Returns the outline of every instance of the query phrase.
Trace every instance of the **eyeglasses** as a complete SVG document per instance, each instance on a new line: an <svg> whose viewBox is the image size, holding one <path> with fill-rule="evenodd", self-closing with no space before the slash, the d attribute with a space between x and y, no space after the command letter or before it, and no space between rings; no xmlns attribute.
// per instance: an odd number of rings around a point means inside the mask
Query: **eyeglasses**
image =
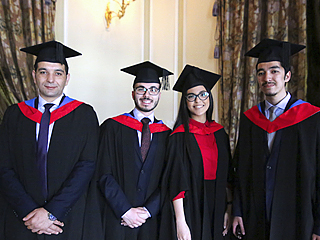
<svg viewBox="0 0 320 240"><path fill-rule="evenodd" d="M197 97L201 100L203 101L207 99L209 97L209 93L205 91L201 91L200 93L196 95L196 94L191 93L186 95L186 99L190 102L194 102L195 101Z"/></svg>
<svg viewBox="0 0 320 240"><path fill-rule="evenodd" d="M158 95L160 90L160 89L153 86L154 87L146 88L142 86L140 86L135 88L134 87L135 92L139 95L143 95L148 91L150 95Z"/></svg>

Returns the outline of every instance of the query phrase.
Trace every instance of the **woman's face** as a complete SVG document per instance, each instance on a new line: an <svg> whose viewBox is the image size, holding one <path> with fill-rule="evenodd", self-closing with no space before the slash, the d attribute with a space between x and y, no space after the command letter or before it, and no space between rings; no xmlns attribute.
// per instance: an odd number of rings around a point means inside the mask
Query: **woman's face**
<svg viewBox="0 0 320 240"><path fill-rule="evenodd" d="M209 93L208 93L203 85L199 85L194 87L187 90L186 99L188 109L190 113L190 117L195 120L204 123L206 120L206 113L208 109L210 104L209 97Z"/></svg>

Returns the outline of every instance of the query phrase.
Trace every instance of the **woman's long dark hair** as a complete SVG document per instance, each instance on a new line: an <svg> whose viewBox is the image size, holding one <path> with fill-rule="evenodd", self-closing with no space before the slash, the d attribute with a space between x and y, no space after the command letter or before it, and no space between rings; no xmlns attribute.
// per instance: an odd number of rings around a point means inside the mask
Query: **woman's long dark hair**
<svg viewBox="0 0 320 240"><path fill-rule="evenodd" d="M188 88L182 92L179 109L178 115L173 129L174 130L179 126L182 124L183 124L185 131L186 135L187 134L189 133L189 126L190 112L187 106L186 97ZM211 92L206 89L209 94L209 107L206 113L206 119L210 122L214 121L213 120L212 118L213 110L213 98Z"/></svg>

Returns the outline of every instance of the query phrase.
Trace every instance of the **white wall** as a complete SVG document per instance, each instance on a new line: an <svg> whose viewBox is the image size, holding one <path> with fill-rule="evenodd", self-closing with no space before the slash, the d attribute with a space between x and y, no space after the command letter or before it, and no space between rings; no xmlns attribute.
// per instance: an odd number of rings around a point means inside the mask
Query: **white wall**
<svg viewBox="0 0 320 240"><path fill-rule="evenodd" d="M217 18L212 16L212 10L215 0L184 0L186 10L184 14L185 40L183 45L184 63L187 63L191 65L195 65L206 70L218 73L218 60L214 58L214 50L216 43L214 39L215 31L216 30ZM216 119L218 121L218 83L212 90L214 102L214 114L213 119Z"/></svg>
<svg viewBox="0 0 320 240"><path fill-rule="evenodd" d="M56 39L81 52L84 56L68 59L70 69L71 79L66 91L69 96L86 102L92 105L95 109L101 122L105 119L131 110L134 106L131 96L133 77L120 71L121 68L135 64L145 60L149 60L175 73L175 75L170 77L171 88L186 63L217 73L217 62L213 59L214 35L216 20L211 14L214 0L137 0L129 5L123 18L121 19L114 18L109 29L107 29L104 17L105 10L108 0L58 0L56 11ZM160 103L156 110L156 117L163 120L172 127L177 113L179 95L172 90L167 92L162 92Z"/></svg>

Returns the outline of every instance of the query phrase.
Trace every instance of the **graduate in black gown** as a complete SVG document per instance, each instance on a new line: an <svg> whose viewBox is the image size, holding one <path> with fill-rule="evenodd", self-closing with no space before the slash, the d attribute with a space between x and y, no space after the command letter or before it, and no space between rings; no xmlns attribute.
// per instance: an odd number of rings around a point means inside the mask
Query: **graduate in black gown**
<svg viewBox="0 0 320 240"><path fill-rule="evenodd" d="M0 231L0 238L5 240L68 239L101 239L98 233L102 233L100 225L99 210L95 206L88 203L94 203L89 192L90 181L94 173L97 156L98 142L98 122L93 107L64 95L63 91L69 80L68 66L65 58L79 55L81 54L55 41L52 41L26 48L20 50L37 56L33 73L34 81L39 90L39 96L33 99L10 106L6 111L0 129ZM93 232L90 224L96 228ZM47 107L49 103L50 110L45 110ZM49 121L44 125L45 119Z"/></svg>
<svg viewBox="0 0 320 240"><path fill-rule="evenodd" d="M320 239L320 109L304 101L296 99L286 90L285 85L291 80L290 56L302 50L305 46L265 38L245 55L258 58L257 67L257 80L261 89L265 96L265 100L242 114L240 124L239 137L234 159L235 177L234 221L233 226L234 234L243 239L276 240L288 239L293 240L311 240ZM239 231L235 232L238 226Z"/></svg>
<svg viewBox="0 0 320 240"><path fill-rule="evenodd" d="M221 76L186 64L173 89L182 93L179 112L173 131L169 138L167 154L168 162L168 167L163 180L163 191L168 191L164 200L163 211L161 225L161 235L160 239L197 240L202 240L223 239L227 233L230 223L229 214L226 215L226 223L224 218L227 207L227 198L226 194L228 170L230 155L229 139L222 125L219 124L212 120L213 106L213 101L211 90ZM229 205L229 213L231 210Z"/></svg>
<svg viewBox="0 0 320 240"><path fill-rule="evenodd" d="M148 61L125 68L121 71L134 75L135 79L133 85L132 97L136 106L133 111L105 120L101 126L100 136L99 159L100 163L99 170L99 181L102 194L103 222L105 239L110 240L154 240L158 238L158 222L160 206L160 182L166 163L165 155L167 139L171 131L163 122L155 118L154 111L160 99L160 77L166 77L172 73Z"/></svg>

